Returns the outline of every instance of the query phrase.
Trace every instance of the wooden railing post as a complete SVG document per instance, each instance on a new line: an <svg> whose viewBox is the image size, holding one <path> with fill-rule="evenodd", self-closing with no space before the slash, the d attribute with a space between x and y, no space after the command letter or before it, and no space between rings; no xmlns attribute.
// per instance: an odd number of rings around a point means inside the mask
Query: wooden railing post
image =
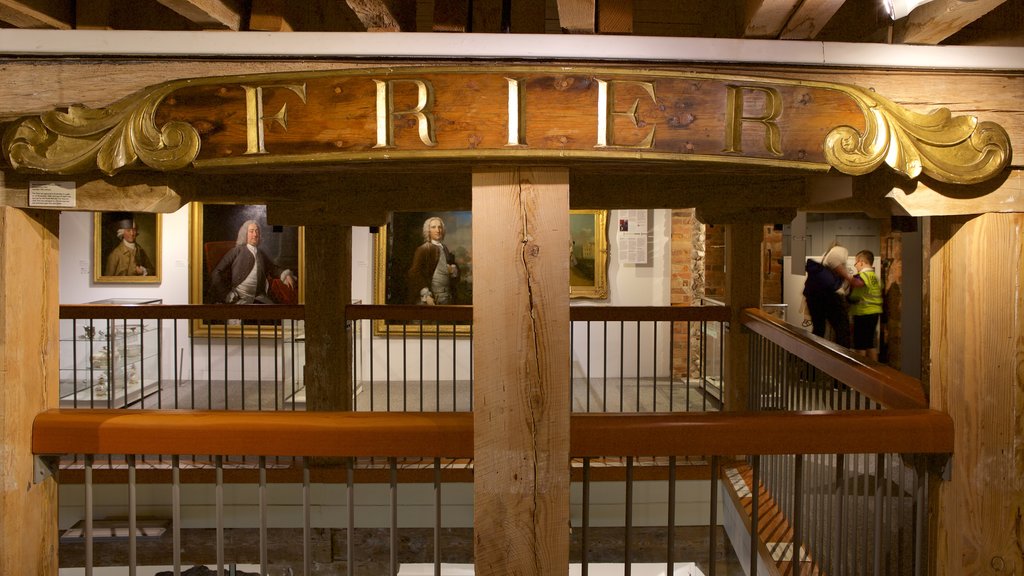
<svg viewBox="0 0 1024 576"><path fill-rule="evenodd" d="M568 172L564 170L522 170L475 173L473 177L474 329L474 500L475 574L482 576L524 575L565 575L568 571L569 533L569 271L569 233Z"/></svg>
<svg viewBox="0 0 1024 576"><path fill-rule="evenodd" d="M760 256L763 237L763 223L739 222L726 225L726 303L731 307L732 316L726 350L725 379L725 409L731 411L747 409L749 394L749 337L743 330L741 316L744 308L760 306L761 285Z"/></svg>
<svg viewBox="0 0 1024 576"><path fill-rule="evenodd" d="M58 211L31 211L2 207L0 211L0 488L0 574L32 574L53 576L57 574L57 505L56 482L51 476L38 484L35 479L31 444L33 420L37 414L58 405L59 388L58 251Z"/></svg>
<svg viewBox="0 0 1024 576"><path fill-rule="evenodd" d="M306 387L307 409L311 411L346 411L352 408L350 349L350 335L346 327L345 309L351 300L352 230L350 226L336 225L313 225L305 228L305 280L305 293L306 361L303 378Z"/></svg>

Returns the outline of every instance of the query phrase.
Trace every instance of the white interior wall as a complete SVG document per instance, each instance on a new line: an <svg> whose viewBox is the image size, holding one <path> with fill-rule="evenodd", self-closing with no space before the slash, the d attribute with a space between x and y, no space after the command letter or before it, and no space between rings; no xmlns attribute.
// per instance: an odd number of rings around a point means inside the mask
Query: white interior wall
<svg viewBox="0 0 1024 576"><path fill-rule="evenodd" d="M96 284L92 280L93 213L65 212L60 217L60 302L71 304L113 298L159 298L166 304L184 304L189 302L190 277L189 228L190 212L187 206L174 213L162 215L162 281L158 284ZM601 300L572 299L572 306L665 306L670 304L671 214L669 210L652 210L649 217L648 262L644 264L622 263L615 247L617 228L608 232L609 248L608 269L609 297ZM574 333L572 355L575 376L582 376L588 371L593 376L637 375L637 362L633 353L637 348L636 325L626 325L622 331L617 324L609 327L607 339L592 326L589 344L584 327ZM423 353L423 379L468 379L471 358L468 338L457 338L454 343L444 342L438 352L433 341L426 342ZM374 381L420 373L420 343L416 340L407 341L403 352L401 338L392 338L389 348L384 338L375 338L372 352L375 362ZM353 256L352 299L363 303L374 303L374 236L367 227L355 227L352 234ZM641 329L640 347L645 351L639 362L640 376L668 375L669 325L658 325L657 334L649 325ZM237 342L229 341L226 365L223 347L213 346L211 362L199 362L195 368L196 379L223 377L224 367L237 365ZM164 373L173 373L173 362L190 360L191 349L187 341L187 329L182 321L178 329L177 351L165 350ZM363 330L359 351L364 368L360 377L369 380L370 330ZM174 348L172 323L165 323L164 347ZM265 365L272 366L274 350L266 343L261 353ZM615 354L614 360L602 361L603 350ZM627 354L625 363L618 362L620 346ZM655 338L664 352L654 353L653 346ZM617 222L616 211L611 212L608 222ZM247 343L246 356L252 353L252 343Z"/></svg>

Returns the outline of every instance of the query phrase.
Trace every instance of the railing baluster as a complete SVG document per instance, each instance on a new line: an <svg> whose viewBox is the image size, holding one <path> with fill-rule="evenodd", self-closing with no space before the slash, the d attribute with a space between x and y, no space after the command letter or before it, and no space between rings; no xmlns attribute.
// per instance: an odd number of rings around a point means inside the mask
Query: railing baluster
<svg viewBox="0 0 1024 576"><path fill-rule="evenodd" d="M225 560L224 555L225 540L224 539L224 496L223 473L223 456L217 455L215 458L215 511L216 533L216 550L217 572L218 576L223 576Z"/></svg>
<svg viewBox="0 0 1024 576"><path fill-rule="evenodd" d="M311 514L312 502L309 458L302 458L302 459L302 495L303 517L303 576L309 576L312 572L312 543Z"/></svg>
<svg viewBox="0 0 1024 576"><path fill-rule="evenodd" d="M390 473L389 479L390 537L389 576L394 576L397 574L398 562L398 545L399 541L398 532L398 493L397 470L397 458L393 457L389 457L388 462Z"/></svg>
<svg viewBox="0 0 1024 576"><path fill-rule="evenodd" d="M354 476L355 458L348 458L346 464L346 510L347 514L346 525L346 572L347 576L354 576L355 554L354 540L355 520L355 511Z"/></svg>
<svg viewBox="0 0 1024 576"><path fill-rule="evenodd" d="M434 576L441 576L441 526L442 522L441 493L441 463L439 457L435 457L433 462L434 472L434 510L435 514L434 521L433 544Z"/></svg>
<svg viewBox="0 0 1024 576"><path fill-rule="evenodd" d="M129 576L135 576L137 572L137 514L136 469L136 456L132 454L127 455L128 471L128 566Z"/></svg>
<svg viewBox="0 0 1024 576"><path fill-rule="evenodd" d="M265 455L258 458L258 505L259 527L259 559L261 570L261 574L267 574L267 550L268 546L267 533L267 490L266 459Z"/></svg>
<svg viewBox="0 0 1024 576"><path fill-rule="evenodd" d="M628 456L626 460L626 477L625 486L626 490L625 503L624 558L624 576L631 576L632 554L632 538L633 516L633 456Z"/></svg>
<svg viewBox="0 0 1024 576"><path fill-rule="evenodd" d="M172 548L173 576L181 576L181 502L180 455L172 455Z"/></svg>
<svg viewBox="0 0 1024 576"><path fill-rule="evenodd" d="M708 571L708 576L715 576L717 572L717 560L718 540L717 536L718 516L719 478L720 472L720 460L719 456L712 456L711 460L710 497L709 545ZM674 456L670 461L671 470L670 471L670 481L674 481ZM671 562L669 566L668 574L673 574Z"/></svg>
<svg viewBox="0 0 1024 576"><path fill-rule="evenodd" d="M800 576L802 573L802 556L801 552L803 539L802 529L803 517L803 471L804 459L803 455L796 454L793 471L793 487L792 531L793 531L792 546L793 576Z"/></svg>
<svg viewBox="0 0 1024 576"><path fill-rule="evenodd" d="M588 576L589 572L589 533L590 511L590 493L591 489L590 480L590 467L591 459L588 457L583 458L582 495L582 508L581 547L581 576Z"/></svg>
<svg viewBox="0 0 1024 576"><path fill-rule="evenodd" d="M760 494L760 456L754 454L751 458L751 467L752 479L750 489L752 501L751 502L750 551L749 563L750 567L750 576L757 576L758 572L758 562L759 554L758 549L760 538L759 532Z"/></svg>
<svg viewBox="0 0 1024 576"><path fill-rule="evenodd" d="M93 478L94 456L86 453L84 461L85 516L84 523L85 559L85 576L93 576L94 554L94 536L93 532L94 516L94 491Z"/></svg>

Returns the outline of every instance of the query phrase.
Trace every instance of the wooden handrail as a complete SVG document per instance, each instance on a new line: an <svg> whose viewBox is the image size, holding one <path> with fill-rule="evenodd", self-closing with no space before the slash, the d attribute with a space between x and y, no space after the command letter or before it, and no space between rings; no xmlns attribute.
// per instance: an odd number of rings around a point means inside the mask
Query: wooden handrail
<svg viewBox="0 0 1024 576"><path fill-rule="evenodd" d="M346 306L345 312L346 320L361 320L365 319L374 320L381 319L408 322L422 321L441 322L472 322L472 306L464 305L443 305L433 306L411 305L385 305L353 304Z"/></svg>
<svg viewBox="0 0 1024 576"><path fill-rule="evenodd" d="M296 456L472 457L473 451L473 413L380 413L106 410L51 410L36 416L33 427L33 451L38 454L198 454ZM571 416L570 455L575 456L694 456L754 454L869 453L951 453L953 448L953 425L950 416L933 410L813 412L630 414L575 414Z"/></svg>
<svg viewBox="0 0 1024 576"><path fill-rule="evenodd" d="M133 306L86 304L70 305L64 304L59 307L59 318L77 320L106 319L161 319L165 320L186 319L199 319L222 320L232 319L253 320L304 320L305 305L228 305L224 304L202 305L172 305L158 304Z"/></svg>
<svg viewBox="0 0 1024 576"><path fill-rule="evenodd" d="M599 306L572 306L570 310L570 321L709 321L728 322L731 318L731 311L729 307L719 306L660 306L656 307L634 306L617 306L613 307Z"/></svg>
<svg viewBox="0 0 1024 576"><path fill-rule="evenodd" d="M929 404L920 381L885 365L852 355L850 350L813 335L807 331L783 322L761 310L747 307L742 313L743 325L850 387L858 391L887 408L913 409L918 408L928 408Z"/></svg>
<svg viewBox="0 0 1024 576"><path fill-rule="evenodd" d="M39 414L33 422L33 451L39 454L75 453L88 454L197 454L288 456L351 456L468 457L473 454L472 413L366 413L234 411L136 410L66 410L56 409Z"/></svg>

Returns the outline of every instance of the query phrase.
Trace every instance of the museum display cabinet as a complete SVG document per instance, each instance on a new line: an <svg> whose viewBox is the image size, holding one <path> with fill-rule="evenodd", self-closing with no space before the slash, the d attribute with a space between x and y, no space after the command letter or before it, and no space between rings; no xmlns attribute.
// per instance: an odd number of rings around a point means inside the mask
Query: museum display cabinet
<svg viewBox="0 0 1024 576"><path fill-rule="evenodd" d="M62 407L122 408L127 407L159 389L159 338L157 322L153 320L133 319L104 319L80 320L62 319L60 326L60 395ZM89 304L122 305L145 305L162 303L160 299L129 299L119 298L96 301Z"/></svg>

